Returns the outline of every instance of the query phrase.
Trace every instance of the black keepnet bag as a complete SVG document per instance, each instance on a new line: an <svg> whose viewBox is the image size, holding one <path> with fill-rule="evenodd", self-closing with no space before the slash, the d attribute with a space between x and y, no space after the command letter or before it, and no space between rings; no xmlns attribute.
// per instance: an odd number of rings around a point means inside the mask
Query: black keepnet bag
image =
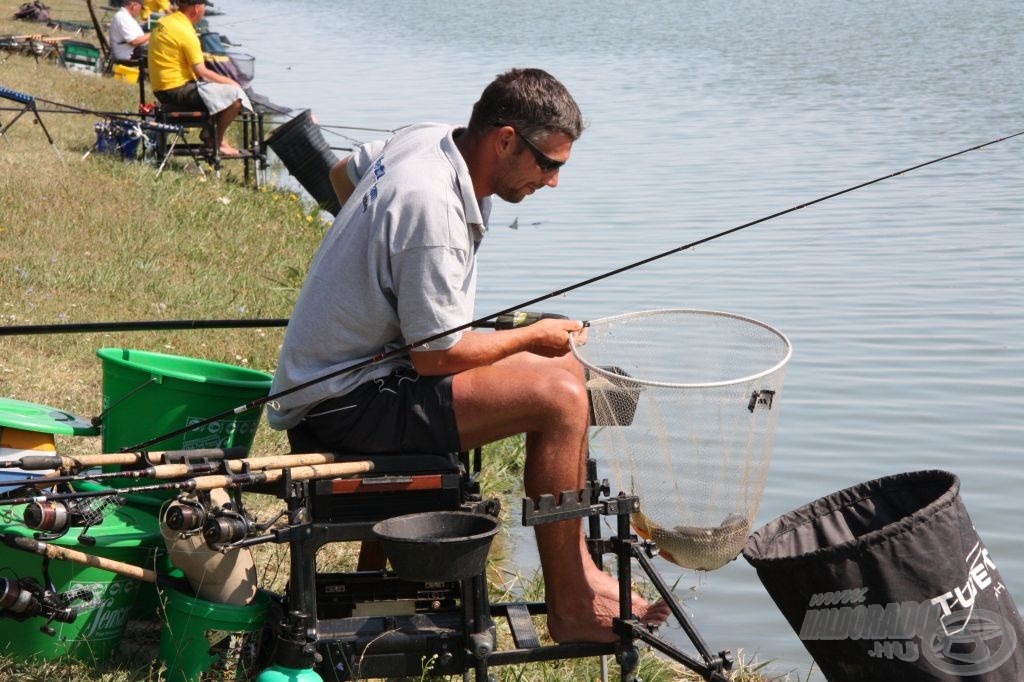
<svg viewBox="0 0 1024 682"><path fill-rule="evenodd" d="M974 680L990 682L1021 682L1024 678L1024 624L995 564L976 532L959 494L959 478L946 471L918 471L876 479L829 495L782 516L755 532L742 552L829 682L896 682Z"/></svg>

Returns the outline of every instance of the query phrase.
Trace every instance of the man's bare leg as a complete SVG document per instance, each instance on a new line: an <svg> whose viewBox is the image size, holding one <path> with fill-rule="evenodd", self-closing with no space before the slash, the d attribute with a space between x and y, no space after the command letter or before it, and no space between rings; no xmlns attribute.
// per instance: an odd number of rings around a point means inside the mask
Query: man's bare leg
<svg viewBox="0 0 1024 682"><path fill-rule="evenodd" d="M588 402L580 365L572 356L549 359L523 352L486 367L481 367L454 375L453 398L462 447L468 449L525 431L527 448L525 490L528 497L581 489L584 481L588 419ZM579 520L540 525L535 528L545 583L549 631L556 641L614 642L611 621L619 614L618 581L595 566L586 549ZM634 615L646 622L662 623L669 611L663 604L650 605L634 593L633 598Z"/></svg>
<svg viewBox="0 0 1024 682"><path fill-rule="evenodd" d="M224 142L227 129L240 112L242 107L241 100L236 100L233 104L215 115L217 126L217 138L216 143L219 150L220 154L228 156L238 154L238 149Z"/></svg>

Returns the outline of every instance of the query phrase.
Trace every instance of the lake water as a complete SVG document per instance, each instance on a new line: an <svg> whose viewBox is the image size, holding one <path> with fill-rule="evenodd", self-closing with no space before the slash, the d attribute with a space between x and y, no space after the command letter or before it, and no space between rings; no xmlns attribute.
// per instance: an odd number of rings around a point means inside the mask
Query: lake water
<svg viewBox="0 0 1024 682"><path fill-rule="evenodd" d="M590 122L555 190L547 189L517 205L496 203L490 232L481 251L478 314L493 312L591 276L827 194L1022 129L1024 16L1015 2L758 0L623 3L598 0L493 5L455 0L401 0L372 4L318 0L220 0L211 25L257 58L255 90L284 105L312 109L322 123L388 130L423 120L464 122L483 85L510 66L540 66L565 81ZM762 320L782 330L794 344L768 483L756 526L835 490L883 475L926 468L945 468L961 476L963 500L1018 603L1024 602L1024 544L1017 538L1024 470L1017 462L1024 444L1024 138L1017 138L804 209L544 303L540 309L586 319L651 308L686 307L728 311ZM775 659L774 671L807 670L811 660L744 560L705 575L683 574L682 588L698 587L688 605L709 645ZM363 142L377 135L356 129L346 133ZM671 581L679 574L660 561Z"/></svg>

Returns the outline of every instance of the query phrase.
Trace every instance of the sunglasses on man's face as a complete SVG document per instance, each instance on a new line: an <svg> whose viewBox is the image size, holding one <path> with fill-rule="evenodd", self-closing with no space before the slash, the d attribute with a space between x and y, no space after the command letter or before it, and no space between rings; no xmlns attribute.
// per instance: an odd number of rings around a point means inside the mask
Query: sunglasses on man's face
<svg viewBox="0 0 1024 682"><path fill-rule="evenodd" d="M549 173L557 170L565 165L565 161L560 161L550 158L525 136L513 127L515 132L522 141L532 153L539 168L545 173Z"/></svg>

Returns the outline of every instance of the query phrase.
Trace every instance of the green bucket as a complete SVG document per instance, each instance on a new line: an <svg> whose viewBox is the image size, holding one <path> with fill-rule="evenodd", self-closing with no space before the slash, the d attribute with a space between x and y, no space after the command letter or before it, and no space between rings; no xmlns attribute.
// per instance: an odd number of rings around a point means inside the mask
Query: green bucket
<svg viewBox="0 0 1024 682"><path fill-rule="evenodd" d="M267 395L273 379L270 374L242 367L199 359L129 349L103 348L96 352L102 362L103 372L102 391L103 405L102 444L104 452L115 452L230 410ZM262 410L254 409L160 441L147 448L153 450L169 450L250 446L255 436Z"/></svg>
<svg viewBox="0 0 1024 682"><path fill-rule="evenodd" d="M6 643L0 652L18 660L50 660L66 656L91 663L109 660L121 639L134 601L145 583L100 569L64 560L50 560L49 571L56 590L61 593L83 588L92 593L89 601L77 600L72 605L78 613L73 623L51 622L56 634L50 637L39 630L44 621L37 618L21 623L11 619L0 618L0 642ZM124 506L108 514L101 523L89 529L89 535L97 539L94 546L81 546L77 540L80 530L74 527L64 536L48 543L123 562L149 568L153 565L152 549L161 539L158 529L154 539L144 511ZM5 578L32 577L41 581L42 557L3 544L0 548L0 562ZM21 523L24 506L4 507L0 520L0 531L31 538L34 532Z"/></svg>
<svg viewBox="0 0 1024 682"><path fill-rule="evenodd" d="M142 533L142 543L148 551L147 556L148 560L144 567L162 574L170 572L173 567L160 530L159 520L160 516L159 510L166 499L142 493L120 494L126 501L127 506L136 509L139 513L135 516L137 527ZM152 620L157 616L159 603L158 591L156 585L141 582L129 613L129 620ZM76 481L71 484L76 491L94 492L112 488L95 481Z"/></svg>
<svg viewBox="0 0 1024 682"><path fill-rule="evenodd" d="M164 592L164 621L158 658L166 665L166 682L195 682L201 679L234 680L246 680L254 678L258 672L258 657L262 630L270 605L270 597L266 591L258 591L251 605L240 605L211 603L182 592L168 590Z"/></svg>

